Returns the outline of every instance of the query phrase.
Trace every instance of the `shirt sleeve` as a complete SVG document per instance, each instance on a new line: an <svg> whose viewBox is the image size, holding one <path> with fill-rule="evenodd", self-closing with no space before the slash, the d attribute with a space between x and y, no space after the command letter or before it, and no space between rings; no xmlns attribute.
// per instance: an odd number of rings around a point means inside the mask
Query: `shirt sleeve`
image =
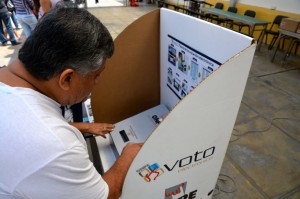
<svg viewBox="0 0 300 199"><path fill-rule="evenodd" d="M34 172L30 175L22 180L16 187L14 194L16 196L26 198L36 198L51 199L55 198L64 199L77 199L81 198L90 199L106 199L108 196L108 186L101 176L96 170L92 163L89 159L88 154L84 148L85 147L77 146L75 148L69 149L49 163L45 163L45 165L41 165L40 169Z"/></svg>

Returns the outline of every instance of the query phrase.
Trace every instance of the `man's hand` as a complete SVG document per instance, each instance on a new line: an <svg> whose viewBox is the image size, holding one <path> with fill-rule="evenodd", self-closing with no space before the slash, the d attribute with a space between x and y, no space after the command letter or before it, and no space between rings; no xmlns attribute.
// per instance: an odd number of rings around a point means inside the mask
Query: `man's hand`
<svg viewBox="0 0 300 199"><path fill-rule="evenodd" d="M109 133L114 130L115 126L113 124L101 123L92 123L76 122L72 122L74 123L70 123L70 124L78 129L83 133L90 133L94 135L98 135L104 137L102 138L106 138L106 136L105 134Z"/></svg>
<svg viewBox="0 0 300 199"><path fill-rule="evenodd" d="M133 143L129 142L123 149L121 155L121 156L125 156L125 157L130 159L132 162L133 160L141 148L143 144L144 143Z"/></svg>
<svg viewBox="0 0 300 199"><path fill-rule="evenodd" d="M86 131L94 135L98 135L104 137L102 138L106 138L105 134L109 133L114 130L115 126L113 124L101 123L89 123L88 131Z"/></svg>
<svg viewBox="0 0 300 199"><path fill-rule="evenodd" d="M124 148L121 154L113 166L102 176L104 180L105 180L109 187L109 199L117 199L121 196L123 184L127 173L130 166L132 162L141 148L143 144L141 143L128 143Z"/></svg>

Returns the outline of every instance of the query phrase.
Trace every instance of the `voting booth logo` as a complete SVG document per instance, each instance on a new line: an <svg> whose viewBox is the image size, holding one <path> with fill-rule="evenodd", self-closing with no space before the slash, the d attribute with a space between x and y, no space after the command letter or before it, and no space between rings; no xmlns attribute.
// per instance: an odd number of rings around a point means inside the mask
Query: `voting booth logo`
<svg viewBox="0 0 300 199"><path fill-rule="evenodd" d="M156 179L164 173L164 170L156 163L150 165L148 164L146 165L137 170L137 173L147 182L155 181Z"/></svg>
<svg viewBox="0 0 300 199"><path fill-rule="evenodd" d="M155 181L155 180L165 172L164 169L168 172L174 172L172 171L182 172L186 172L192 169L202 165L213 159L213 156L215 152L215 146L203 150L194 152L194 153L182 158L167 164L163 164L163 169L158 163L150 164L152 165L147 164L136 170L137 173L147 182Z"/></svg>

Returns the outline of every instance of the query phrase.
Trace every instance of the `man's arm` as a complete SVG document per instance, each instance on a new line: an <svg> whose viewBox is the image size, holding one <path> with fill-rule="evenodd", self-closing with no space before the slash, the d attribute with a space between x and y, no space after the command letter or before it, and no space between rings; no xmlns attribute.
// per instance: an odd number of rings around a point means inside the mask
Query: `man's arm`
<svg viewBox="0 0 300 199"><path fill-rule="evenodd" d="M44 14L50 11L51 7L51 1L49 0L40 0L40 5L42 8L44 12Z"/></svg>
<svg viewBox="0 0 300 199"><path fill-rule="evenodd" d="M75 127L83 133L89 133L95 135L99 135L103 137L104 138L106 138L105 134L109 133L114 130L114 126L115 127L113 124L101 123L94 123L76 122L70 122L69 124Z"/></svg>
<svg viewBox="0 0 300 199"><path fill-rule="evenodd" d="M109 187L109 195L108 199L117 199L121 196L123 184L127 173L130 166L133 160L139 151L143 144L139 143L128 143L123 150L121 154L115 163L107 172L102 175L102 178L105 180Z"/></svg>

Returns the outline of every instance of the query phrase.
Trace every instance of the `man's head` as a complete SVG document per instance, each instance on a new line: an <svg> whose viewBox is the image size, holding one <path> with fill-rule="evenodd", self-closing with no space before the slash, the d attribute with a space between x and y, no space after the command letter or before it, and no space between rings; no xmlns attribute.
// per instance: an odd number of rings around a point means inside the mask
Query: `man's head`
<svg viewBox="0 0 300 199"><path fill-rule="evenodd" d="M24 65L27 71L36 79L40 81L47 81L55 77L63 75L61 81L66 81L74 80L74 73L77 79L80 84L82 83L87 85L78 85L78 87L85 86L93 86L88 82L83 82L89 79L95 79L103 69L105 60L113 55L114 48L113 41L106 27L94 16L84 9L65 7L60 7L52 10L41 19L33 32L27 39L22 48L20 49L18 58ZM65 82L60 82L63 89ZM66 103L74 103L74 100Z"/></svg>

